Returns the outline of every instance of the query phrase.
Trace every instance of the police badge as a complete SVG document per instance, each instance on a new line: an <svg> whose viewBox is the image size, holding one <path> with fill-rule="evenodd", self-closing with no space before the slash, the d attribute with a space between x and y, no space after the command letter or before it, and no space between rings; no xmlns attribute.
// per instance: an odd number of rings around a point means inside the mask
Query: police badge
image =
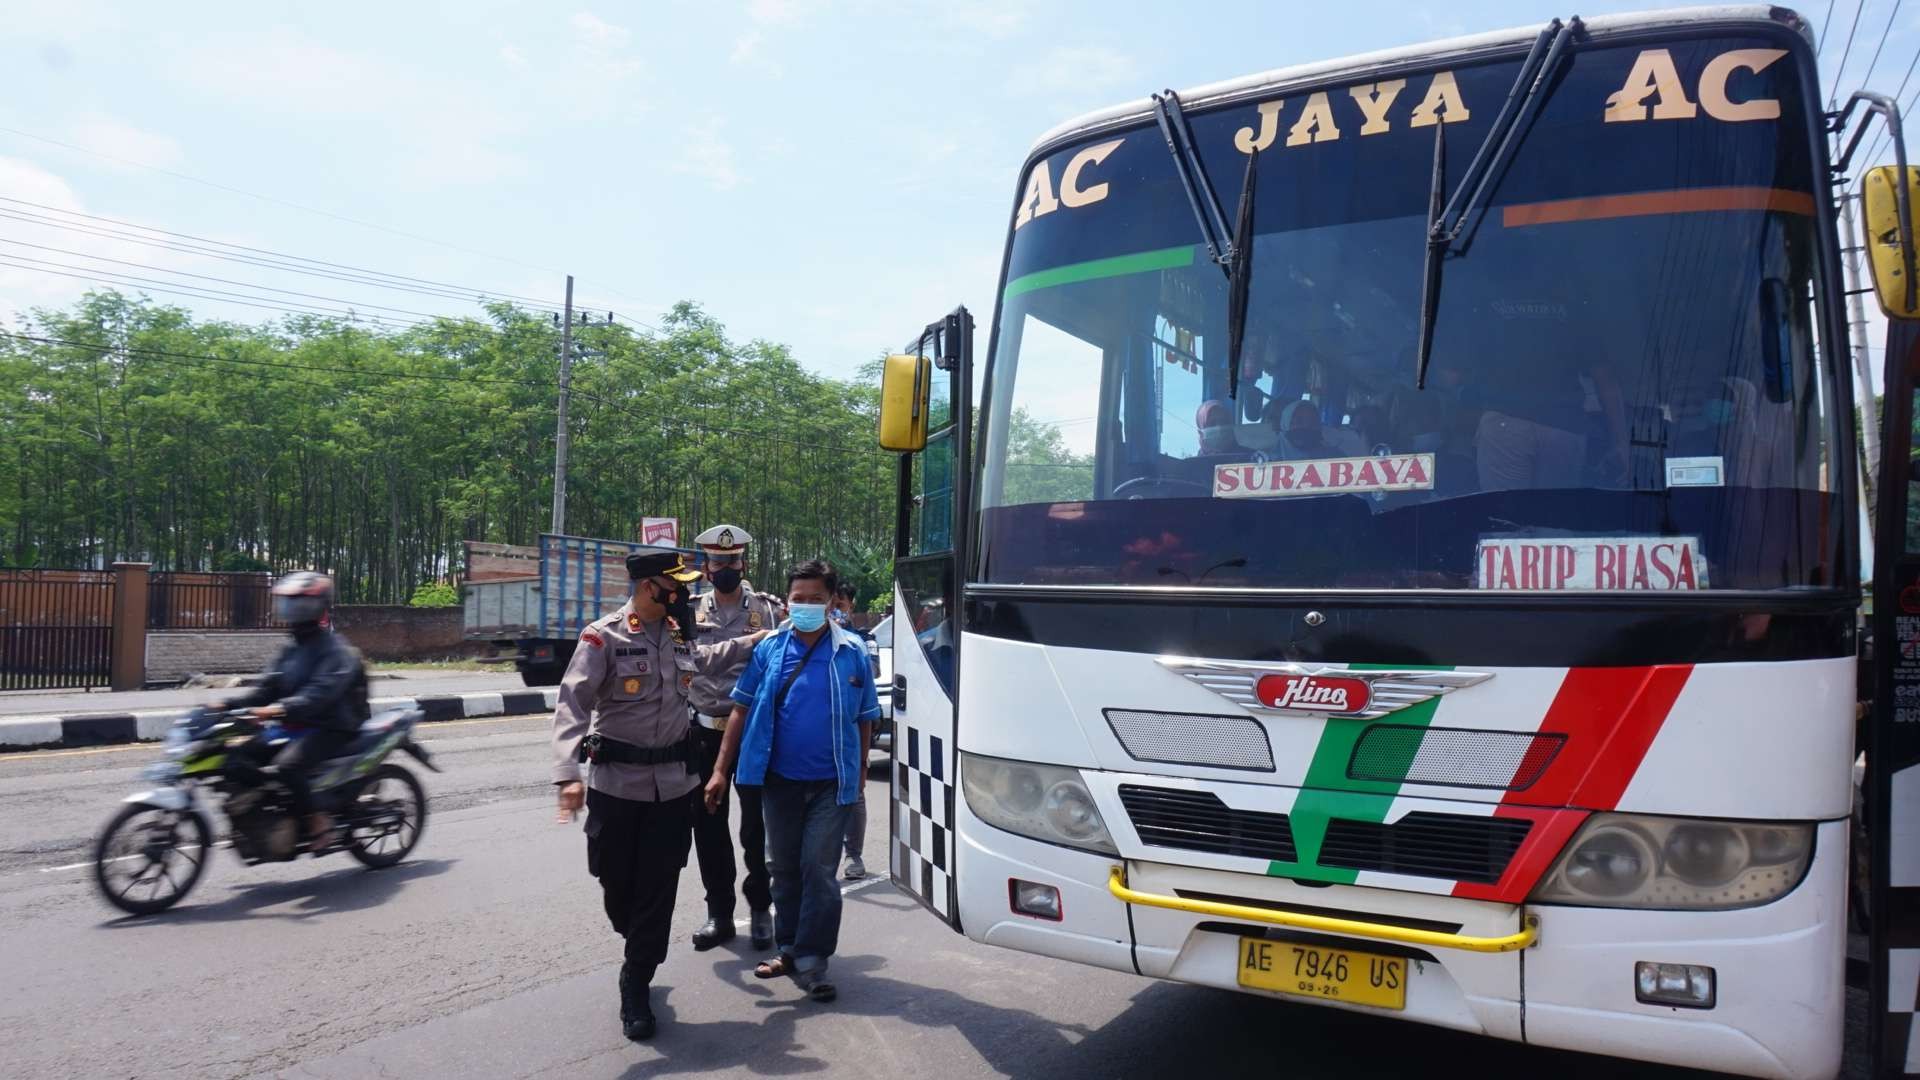
<svg viewBox="0 0 1920 1080"><path fill-rule="evenodd" d="M762 616L756 611L751 611L749 615L748 623L750 630L758 630L762 628L763 624Z"/></svg>
<svg viewBox="0 0 1920 1080"><path fill-rule="evenodd" d="M639 694L642 682L637 678L628 678L624 681L623 688L625 693L629 695Z"/></svg>
<svg viewBox="0 0 1920 1080"><path fill-rule="evenodd" d="M636 632L640 631L642 627L642 619L635 613L629 613L626 620L629 631Z"/></svg>

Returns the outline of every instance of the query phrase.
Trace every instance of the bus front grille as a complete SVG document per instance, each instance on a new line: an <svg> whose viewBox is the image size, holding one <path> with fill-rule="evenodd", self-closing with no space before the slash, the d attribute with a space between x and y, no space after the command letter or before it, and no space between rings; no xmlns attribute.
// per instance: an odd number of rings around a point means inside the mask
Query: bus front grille
<svg viewBox="0 0 1920 1080"><path fill-rule="evenodd" d="M1416 811L1391 824L1338 818L1329 821L1317 861L1320 866L1477 883L1497 883L1533 825L1524 820ZM1282 862L1294 862L1296 855L1289 816L1282 813L1234 809L1210 792L1122 784L1117 791L1140 842L1147 846Z"/></svg>
<svg viewBox="0 0 1920 1080"><path fill-rule="evenodd" d="M1329 822L1319 857L1320 864L1352 869L1489 884L1498 881L1533 824L1524 820L1415 811L1390 824L1336 818Z"/></svg>
<svg viewBox="0 0 1920 1080"><path fill-rule="evenodd" d="M1213 793L1121 784L1119 796L1143 845L1278 861L1293 861L1295 850L1286 814L1230 809Z"/></svg>

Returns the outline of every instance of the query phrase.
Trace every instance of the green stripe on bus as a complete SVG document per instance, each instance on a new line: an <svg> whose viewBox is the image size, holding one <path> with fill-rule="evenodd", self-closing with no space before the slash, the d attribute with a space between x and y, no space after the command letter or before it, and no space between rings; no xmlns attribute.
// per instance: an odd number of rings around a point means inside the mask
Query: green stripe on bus
<svg viewBox="0 0 1920 1080"><path fill-rule="evenodd" d="M1060 285L1191 265L1195 256L1195 245L1186 245L1060 266L1028 274L1010 281L1003 292L1003 299L1009 299L1031 291Z"/></svg>
<svg viewBox="0 0 1920 1080"><path fill-rule="evenodd" d="M1402 783L1350 779L1348 768L1357 740L1375 720L1329 717L1289 817L1295 852L1294 862L1271 861L1268 875L1351 885L1359 872L1348 868L1319 866L1318 859L1329 823L1334 818L1375 823L1383 821ZM1426 729L1438 708L1439 696L1391 714L1391 723ZM1449 667L1354 664L1352 670L1453 670ZM1411 753L1405 764L1411 766Z"/></svg>

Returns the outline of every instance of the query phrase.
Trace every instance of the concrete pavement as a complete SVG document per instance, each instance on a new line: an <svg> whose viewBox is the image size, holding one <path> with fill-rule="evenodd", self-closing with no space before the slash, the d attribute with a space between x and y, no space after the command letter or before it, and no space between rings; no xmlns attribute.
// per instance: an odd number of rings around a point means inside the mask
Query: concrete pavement
<svg viewBox="0 0 1920 1080"><path fill-rule="evenodd" d="M152 691L0 694L0 748L95 746L158 739L176 718L192 708L240 691L195 688ZM519 712L530 713L552 708L556 689L525 688L518 674L491 672L452 672L424 669L378 672L368 680L372 709L419 706L430 722Z"/></svg>
<svg viewBox="0 0 1920 1080"><path fill-rule="evenodd" d="M422 730L446 773L424 776L434 802L421 845L401 867L372 873L341 857L247 869L224 852L183 907L159 919L122 919L93 894L86 859L87 839L156 753L150 746L0 755L0 941L7 942L0 1033L9 1075L160 1077L622 1077L792 1074L1048 1078L1266 1073L1344 1078L1427 1075L1469 1062L1475 1074L1677 1078L1694 1074L1507 1044L1387 1020L1136 978L979 946L948 931L882 880L849 893L834 1005L813 1005L786 981L755 982L745 941L697 955L684 941L705 915L696 868L682 873L671 955L655 991L664 1029L651 1045L626 1044L615 1019L619 941L606 926L585 862L580 828L554 825L546 769L546 718L455 721ZM865 848L869 867L885 867L884 814L875 813ZM887 789L877 777L869 787L870 806L882 805Z"/></svg>

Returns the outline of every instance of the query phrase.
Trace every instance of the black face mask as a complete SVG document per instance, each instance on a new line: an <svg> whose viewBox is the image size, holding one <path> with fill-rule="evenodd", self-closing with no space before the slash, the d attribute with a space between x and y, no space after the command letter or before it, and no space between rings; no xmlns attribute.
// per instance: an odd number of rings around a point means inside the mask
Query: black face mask
<svg viewBox="0 0 1920 1080"><path fill-rule="evenodd" d="M681 587L669 592L664 592L657 586L649 582L648 588L654 601L666 608L666 612L685 633L691 633L694 622L694 616L689 594L685 588Z"/></svg>
<svg viewBox="0 0 1920 1080"><path fill-rule="evenodd" d="M727 568L714 571L710 576L712 583L718 592L728 594L734 592L740 585L743 579L743 574L741 570L734 568Z"/></svg>

